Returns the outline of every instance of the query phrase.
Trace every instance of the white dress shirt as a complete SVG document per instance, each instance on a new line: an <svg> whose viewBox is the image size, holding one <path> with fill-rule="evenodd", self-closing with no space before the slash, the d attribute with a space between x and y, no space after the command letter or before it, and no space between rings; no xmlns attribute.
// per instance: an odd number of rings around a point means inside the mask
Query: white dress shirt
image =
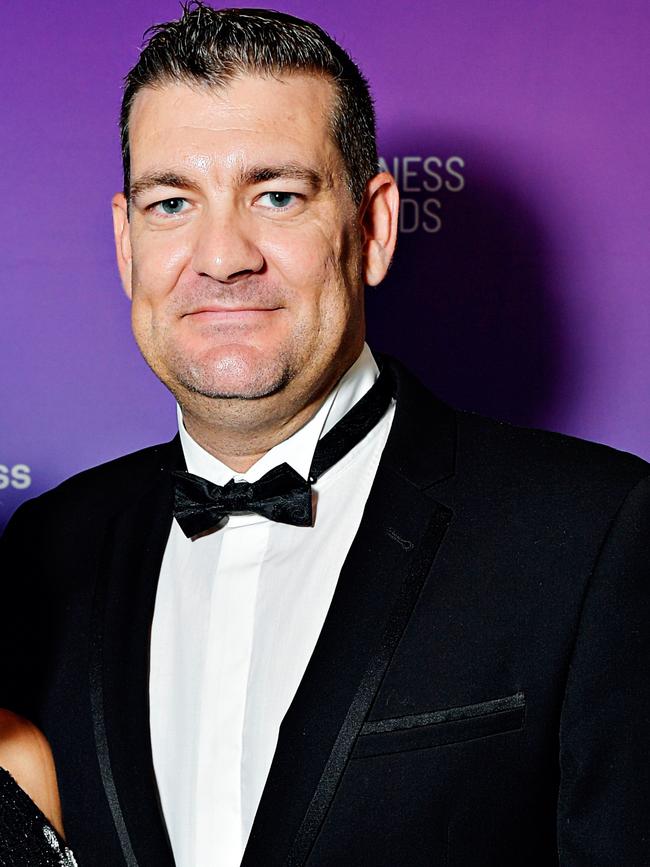
<svg viewBox="0 0 650 867"><path fill-rule="evenodd" d="M312 486L316 496L314 527L298 527L273 522L255 514L230 516L225 527L194 540L186 538L174 520L161 567L152 628L150 680L151 733L154 765L163 811L177 867L239 867L275 751L280 724L291 703L317 641L346 556L357 531L394 415L394 402L371 432ZM367 346L313 418L291 437L270 450L244 474L236 474L191 439L180 420L179 429L188 471L222 486L232 478L252 482L285 461L306 479L317 443L371 387L379 371Z"/></svg>

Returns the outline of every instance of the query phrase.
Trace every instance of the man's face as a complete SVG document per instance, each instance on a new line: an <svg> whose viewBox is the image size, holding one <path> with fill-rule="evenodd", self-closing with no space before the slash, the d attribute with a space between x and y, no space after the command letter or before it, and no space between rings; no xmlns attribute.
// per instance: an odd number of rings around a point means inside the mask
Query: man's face
<svg viewBox="0 0 650 867"><path fill-rule="evenodd" d="M119 195L115 200L118 255L125 289L132 299L133 332L148 363L181 401L191 392L213 397L257 398L293 387L310 394L331 385L360 353L364 334L362 254L365 237L358 211L346 186L344 163L329 130L333 98L332 83L316 76L296 75L280 78L238 77L224 89L173 84L140 90L130 116L131 198L128 222Z"/></svg>

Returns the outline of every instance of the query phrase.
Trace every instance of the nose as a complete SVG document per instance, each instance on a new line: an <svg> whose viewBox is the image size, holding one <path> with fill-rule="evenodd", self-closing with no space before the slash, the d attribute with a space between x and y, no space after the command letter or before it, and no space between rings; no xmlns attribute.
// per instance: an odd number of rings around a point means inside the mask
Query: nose
<svg viewBox="0 0 650 867"><path fill-rule="evenodd" d="M194 247L192 261L192 268L199 276L206 276L223 283L234 283L260 271L264 266L264 258L255 240L244 216L238 213L236 208L222 210L220 213L207 213L203 215Z"/></svg>

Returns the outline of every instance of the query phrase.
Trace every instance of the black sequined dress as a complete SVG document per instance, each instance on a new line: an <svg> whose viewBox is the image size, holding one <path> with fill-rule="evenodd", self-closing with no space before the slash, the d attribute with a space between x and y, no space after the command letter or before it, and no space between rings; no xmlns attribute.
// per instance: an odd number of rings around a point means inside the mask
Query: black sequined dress
<svg viewBox="0 0 650 867"><path fill-rule="evenodd" d="M0 768L0 867L78 867L74 857L40 810L5 769Z"/></svg>

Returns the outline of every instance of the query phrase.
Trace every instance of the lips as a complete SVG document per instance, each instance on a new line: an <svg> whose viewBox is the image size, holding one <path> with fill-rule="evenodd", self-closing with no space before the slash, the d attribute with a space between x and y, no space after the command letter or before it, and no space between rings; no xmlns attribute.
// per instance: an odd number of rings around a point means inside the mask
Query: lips
<svg viewBox="0 0 650 867"><path fill-rule="evenodd" d="M237 307L209 306L199 308L184 314L183 318L190 322L197 324L245 327L247 325L260 324L282 308L276 307L272 308L264 307Z"/></svg>
<svg viewBox="0 0 650 867"><path fill-rule="evenodd" d="M244 306L238 307L216 306L205 306L184 314L193 316L206 314L225 315L231 315L253 313L262 313L271 312L281 308L275 307L266 307Z"/></svg>

